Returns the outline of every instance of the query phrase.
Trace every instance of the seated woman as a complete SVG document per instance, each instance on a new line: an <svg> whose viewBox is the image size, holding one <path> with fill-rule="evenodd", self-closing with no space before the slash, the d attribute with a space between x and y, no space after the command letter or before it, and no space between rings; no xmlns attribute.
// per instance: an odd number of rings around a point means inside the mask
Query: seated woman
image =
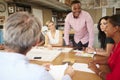
<svg viewBox="0 0 120 80"><path fill-rule="evenodd" d="M114 40L112 38L106 37L105 30L107 22L107 19L110 17L108 16L104 16L106 17L102 17L99 21L97 26L98 28L98 32L99 30L98 35L98 39L100 43L100 48L102 49L96 49L96 50L92 48L87 48L86 51L92 53L94 52L99 55L105 56L109 56L111 51L112 51L112 49L114 45Z"/></svg>
<svg viewBox="0 0 120 80"><path fill-rule="evenodd" d="M63 46L63 39L62 32L60 30L56 30L56 29L55 25L53 21L47 21L46 24L49 30L48 31L46 35L45 36L45 46Z"/></svg>
<svg viewBox="0 0 120 80"><path fill-rule="evenodd" d="M114 15L110 17L109 17L107 21L107 25L105 31L107 37L111 37L115 42L114 46L110 54L110 56L109 56L107 61L103 60L105 61L100 60L102 61L98 60L100 61L94 60L93 62L89 63L89 68L91 69L99 76L104 80L120 80L120 15ZM109 66L110 72L105 72L104 70L100 70L97 66L96 68L96 64L107 64Z"/></svg>

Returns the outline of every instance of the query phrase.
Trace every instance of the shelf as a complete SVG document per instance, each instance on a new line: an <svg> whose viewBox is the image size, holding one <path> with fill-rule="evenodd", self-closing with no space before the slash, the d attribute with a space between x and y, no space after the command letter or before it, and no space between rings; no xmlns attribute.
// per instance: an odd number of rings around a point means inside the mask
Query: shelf
<svg viewBox="0 0 120 80"><path fill-rule="evenodd" d="M62 23L58 22L57 26L58 25L64 26L64 22Z"/></svg>
<svg viewBox="0 0 120 80"><path fill-rule="evenodd" d="M67 5L56 0L29 0L28 2L36 4L49 8L53 9L57 11L69 11L70 10L70 6Z"/></svg>
<svg viewBox="0 0 120 80"><path fill-rule="evenodd" d="M63 29L64 27L65 20L64 22L66 15L70 12L66 12L65 11L61 12L53 12L53 18L56 24L56 28L59 29Z"/></svg>
<svg viewBox="0 0 120 80"><path fill-rule="evenodd" d="M8 5L8 13L9 15L14 13L17 12L22 11L26 11L30 13L31 13L31 6L29 5L17 2L11 2L7 3Z"/></svg>

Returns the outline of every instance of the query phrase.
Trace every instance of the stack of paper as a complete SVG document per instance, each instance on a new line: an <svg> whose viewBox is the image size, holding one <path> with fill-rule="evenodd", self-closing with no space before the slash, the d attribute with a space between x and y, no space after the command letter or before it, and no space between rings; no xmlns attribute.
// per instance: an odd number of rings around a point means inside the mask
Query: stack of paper
<svg viewBox="0 0 120 80"><path fill-rule="evenodd" d="M90 69L88 68L88 64L82 63L74 63L72 66L74 70L82 71L84 72L95 73ZM99 65L96 66L99 67Z"/></svg>
<svg viewBox="0 0 120 80"><path fill-rule="evenodd" d="M55 50L58 50L64 53L67 53L73 50L73 48L64 48L54 47Z"/></svg>
<svg viewBox="0 0 120 80"><path fill-rule="evenodd" d="M48 50L50 49L43 50L45 49L42 50L38 48L35 47L29 51L26 56L30 59L33 60L33 59L43 61L53 61L56 57L60 55L61 51L53 50Z"/></svg>
<svg viewBox="0 0 120 80"><path fill-rule="evenodd" d="M95 55L92 53L87 53L83 51L78 51L78 53L77 51L75 55L77 56L88 57L93 57Z"/></svg>
<svg viewBox="0 0 120 80"><path fill-rule="evenodd" d="M64 75L64 73L68 66L68 64L63 64L65 65L52 65L51 64L49 73L53 76L54 80L62 80L62 79Z"/></svg>

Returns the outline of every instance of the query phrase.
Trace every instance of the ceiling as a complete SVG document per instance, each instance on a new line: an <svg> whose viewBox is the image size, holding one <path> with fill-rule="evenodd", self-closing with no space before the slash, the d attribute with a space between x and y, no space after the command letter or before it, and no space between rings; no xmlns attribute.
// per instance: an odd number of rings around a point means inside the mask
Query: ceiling
<svg viewBox="0 0 120 80"><path fill-rule="evenodd" d="M70 6L66 5L63 3L62 3L64 0L5 0L7 1L20 2L24 2L37 5L40 6L47 7L45 8L50 8L54 10L61 11L69 11L70 10ZM105 7L117 7L115 6L120 7L120 0L80 0L82 4L82 8L85 9L93 9ZM61 2L58 1L63 1Z"/></svg>
<svg viewBox="0 0 120 80"><path fill-rule="evenodd" d="M117 7L115 6L119 7L120 7L120 6L117 6L120 4L120 0L80 0L82 4L83 9L84 8L89 8L87 9L95 8L93 9L97 8L108 7Z"/></svg>
<svg viewBox="0 0 120 80"><path fill-rule="evenodd" d="M30 0L27 2L32 3L48 8L50 8L54 10L61 11L65 11L70 10L70 6L64 4L56 0Z"/></svg>
<svg viewBox="0 0 120 80"><path fill-rule="evenodd" d="M120 7L120 0L80 0L82 4L82 8L85 9L93 9L105 7L116 7L114 6ZM29 0L29 2L41 5L45 7L52 8L56 10L62 10L67 11L65 10L70 10L70 6L66 5L63 5L65 4L58 2L60 1L64 1L62 0L57 1L59 0Z"/></svg>

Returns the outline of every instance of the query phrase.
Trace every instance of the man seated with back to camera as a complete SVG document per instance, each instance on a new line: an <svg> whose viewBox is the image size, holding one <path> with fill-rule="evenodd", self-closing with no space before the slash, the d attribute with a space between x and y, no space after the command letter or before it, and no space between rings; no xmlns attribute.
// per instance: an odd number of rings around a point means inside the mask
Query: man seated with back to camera
<svg viewBox="0 0 120 80"><path fill-rule="evenodd" d="M0 52L0 65L1 63L0 70L0 80L54 80L53 78L48 72L45 67L41 66L40 66L36 64L29 63L29 61L25 56L29 50L39 42L41 26L40 22L33 16L32 16L26 12L16 12L18 13L11 14L6 21L4 27L4 34L5 48L5 52ZM73 75L74 69L73 71L72 67L68 67L65 72L65 74L62 80L71 80L71 78Z"/></svg>

